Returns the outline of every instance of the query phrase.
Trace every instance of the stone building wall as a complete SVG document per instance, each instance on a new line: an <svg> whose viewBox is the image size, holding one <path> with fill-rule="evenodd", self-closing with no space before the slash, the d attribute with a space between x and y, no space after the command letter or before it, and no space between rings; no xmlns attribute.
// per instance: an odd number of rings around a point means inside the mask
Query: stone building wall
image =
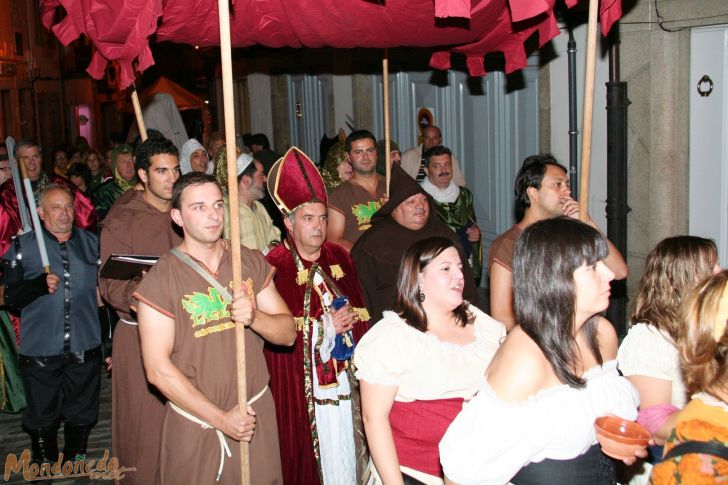
<svg viewBox="0 0 728 485"><path fill-rule="evenodd" d="M724 0L658 0L657 5L664 27L675 32L667 32L660 27L654 0L623 0L625 14L621 22L621 80L628 83L628 95L631 102L628 117L628 146L629 182L628 203L632 210L628 217L628 259L630 270L628 285L630 295L634 295L638 287L647 254L664 237L688 233L689 105L690 27L724 23L728 23L728 3ZM695 19L674 22L680 19Z"/></svg>

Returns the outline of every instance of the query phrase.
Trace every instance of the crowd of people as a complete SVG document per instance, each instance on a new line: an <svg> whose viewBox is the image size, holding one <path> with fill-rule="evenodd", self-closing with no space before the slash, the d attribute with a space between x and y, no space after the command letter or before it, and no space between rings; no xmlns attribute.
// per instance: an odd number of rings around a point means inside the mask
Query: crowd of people
<svg viewBox="0 0 728 485"><path fill-rule="evenodd" d="M262 133L247 138L237 149L237 211L228 196L225 139L215 132L206 140L171 141L153 130L133 144L117 143L102 154L81 140L48 154L34 140L19 140L10 153L0 146L0 251L3 261L0 309L3 325L13 325L17 339L0 339L5 369L2 395L7 411L23 410L22 425L30 437L32 462L42 465L59 460L58 431L63 426L63 460L83 461L99 409L100 378L105 366L112 379L112 455L129 470L121 481L128 484L241 483L240 442L248 443L250 484L320 484L507 484L695 483L728 477L728 274L720 269L715 243L698 237L678 236L661 241L648 256L627 335L620 345L613 325L601 315L609 305L610 281L627 277L626 260L587 214L580 222L579 204L571 196L566 169L550 154L526 157L514 183L518 222L492 243L485 259L473 196L453 151L444 145L439 127L423 127L421 144L403 153L391 143L391 180L385 180L383 143L363 129L337 140L318 164L296 147L278 155ZM651 441L620 462L603 454L594 429L595 419L609 415L635 420L650 432ZM235 328L244 327L246 404L239 403ZM12 160L25 167L32 194L19 193L10 169ZM489 316L477 296L481 275L489 279ZM233 282L233 254L240 254L241 280ZM36 209L41 227L28 227L26 215ZM229 243L234 230L240 230L240 252ZM122 263L132 256L149 260L147 265Z"/></svg>

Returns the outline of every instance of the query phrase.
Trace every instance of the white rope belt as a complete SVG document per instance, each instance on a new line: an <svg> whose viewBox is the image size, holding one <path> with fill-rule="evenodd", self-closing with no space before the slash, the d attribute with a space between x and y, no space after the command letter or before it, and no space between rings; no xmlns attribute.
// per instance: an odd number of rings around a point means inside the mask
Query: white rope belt
<svg viewBox="0 0 728 485"><path fill-rule="evenodd" d="M126 324L131 325L137 326L138 324L138 322L132 320L128 320L121 318L118 320Z"/></svg>
<svg viewBox="0 0 728 485"><path fill-rule="evenodd" d="M232 455L223 432L178 406L171 401L169 401L170 407L180 415L195 423L200 425L203 430L210 429L214 429L216 433L220 446L220 462L216 479L216 483L220 478L224 467L225 455L230 458ZM249 406L255 402L270 388L266 385L263 389L246 402Z"/></svg>

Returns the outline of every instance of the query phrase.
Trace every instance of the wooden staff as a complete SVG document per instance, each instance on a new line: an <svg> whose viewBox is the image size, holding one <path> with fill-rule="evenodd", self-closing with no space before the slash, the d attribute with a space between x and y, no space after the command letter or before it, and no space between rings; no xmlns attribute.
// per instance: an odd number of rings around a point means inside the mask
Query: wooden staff
<svg viewBox="0 0 728 485"><path fill-rule="evenodd" d="M136 88L134 85L131 95L132 102L139 131L142 141L146 141L148 137L142 114L142 113Z"/></svg>
<svg viewBox="0 0 728 485"><path fill-rule="evenodd" d="M242 274L241 261L238 195L234 113L230 25L228 0L218 0L220 28L220 40L222 71L224 116L227 163L229 206L230 212L230 226L233 285L235 291L240 290L242 285ZM237 374L238 404L240 411L244 416L247 412L245 343L245 327L239 324L235 326ZM241 482L246 485L250 483L249 468L249 447L247 442L241 441L240 446L241 474Z"/></svg>
<svg viewBox="0 0 728 485"><path fill-rule="evenodd" d="M385 164L386 196L389 197L389 188L391 176L391 164L390 141L390 115L389 92L388 49L385 49L384 57L382 62L383 70L383 91L384 113L385 149Z"/></svg>
<svg viewBox="0 0 728 485"><path fill-rule="evenodd" d="M586 65L585 70L584 108L582 134L583 132L579 197L580 201L580 220L586 221L588 217L589 181L590 171L590 159L592 135L593 107L597 30L598 0L591 0L589 7L587 38Z"/></svg>
<svg viewBox="0 0 728 485"><path fill-rule="evenodd" d="M28 175L26 163L24 159L18 158L19 165L22 175L24 187L30 210L31 217L43 268L45 273L50 273L50 265L44 238L43 229L38 215L37 206L34 197L30 179ZM22 204L22 194L17 194L18 204ZM40 159L37 163L41 163Z"/></svg>

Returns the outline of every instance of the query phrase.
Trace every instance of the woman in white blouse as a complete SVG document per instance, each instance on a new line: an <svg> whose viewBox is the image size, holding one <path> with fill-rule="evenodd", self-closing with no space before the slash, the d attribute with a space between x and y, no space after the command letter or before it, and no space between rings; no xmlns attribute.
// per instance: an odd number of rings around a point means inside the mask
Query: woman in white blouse
<svg viewBox="0 0 728 485"><path fill-rule="evenodd" d="M610 413L632 420L637 414L638 394L628 381L618 375L616 368L617 337L611 324L598 314L608 307L612 273L602 262L609 252L606 240L598 231L576 220L564 217L534 223L525 230L516 243L513 262L514 309L518 325L511 331L489 366L479 392L452 423L440 444L441 460L445 474L451 482L462 484L480 483L487 484L599 484L615 483L613 463L600 452L594 430L594 419Z"/></svg>
<svg viewBox="0 0 728 485"><path fill-rule="evenodd" d="M442 484L443 480L439 457L438 444L447 427L462 408L463 401L471 398L478 388L484 371L505 335L505 327L462 299L463 275L460 255L452 240L436 236L416 243L405 253L400 267L394 312L384 312L383 319L373 326L357 345L354 360L360 382L363 421L374 467L370 467L374 483L396 484L409 483Z"/></svg>
<svg viewBox="0 0 728 485"><path fill-rule="evenodd" d="M687 398L682 376L678 351L679 329L685 323L680 313L681 304L690 292L704 277L721 271L717 261L717 248L712 240L691 236L678 236L664 239L648 255L630 321L632 325L618 352L619 367L622 372L638 390L640 397L638 421L650 430L657 445L662 445L674 427L678 411L684 407ZM647 483L651 463L635 465L629 472L631 484ZM649 462L654 463L659 462L662 455L661 446L650 450Z"/></svg>

